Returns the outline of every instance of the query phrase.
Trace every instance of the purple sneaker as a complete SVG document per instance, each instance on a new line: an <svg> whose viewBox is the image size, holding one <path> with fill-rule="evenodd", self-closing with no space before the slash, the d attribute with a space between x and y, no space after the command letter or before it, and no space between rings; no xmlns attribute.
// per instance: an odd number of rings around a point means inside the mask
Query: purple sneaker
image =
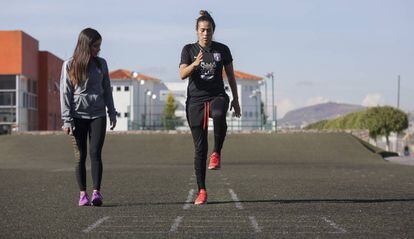
<svg viewBox="0 0 414 239"><path fill-rule="evenodd" d="M92 201L91 202L93 206L101 206L103 202L102 203L103 198L100 192L101 191L95 191L94 189L92 197Z"/></svg>
<svg viewBox="0 0 414 239"><path fill-rule="evenodd" d="M90 204L90 202L88 194L86 192L82 192L80 193L79 206L89 206Z"/></svg>

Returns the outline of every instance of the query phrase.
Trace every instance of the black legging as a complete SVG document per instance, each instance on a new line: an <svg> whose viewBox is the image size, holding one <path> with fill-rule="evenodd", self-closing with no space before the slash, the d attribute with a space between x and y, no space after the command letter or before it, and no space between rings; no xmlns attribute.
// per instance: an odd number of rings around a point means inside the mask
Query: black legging
<svg viewBox="0 0 414 239"><path fill-rule="evenodd" d="M227 96L216 96L211 101L201 102L193 102L189 101L187 105L187 119L190 126L195 148L195 157L194 164L198 187L200 189L205 189L206 164L208 148L208 119L212 117L214 126L214 151L221 155L221 151L227 131L226 116L229 104L229 100Z"/></svg>
<svg viewBox="0 0 414 239"><path fill-rule="evenodd" d="M93 185L94 189L100 190L103 169L101 155L105 137L106 131L106 117L100 117L102 118L90 119L80 119L74 118L74 122L75 126L74 135L72 138L75 154L76 162L76 168L75 172L80 191L86 191L86 170L85 163L87 155L87 140L89 135L89 151L91 162L91 169L92 173Z"/></svg>

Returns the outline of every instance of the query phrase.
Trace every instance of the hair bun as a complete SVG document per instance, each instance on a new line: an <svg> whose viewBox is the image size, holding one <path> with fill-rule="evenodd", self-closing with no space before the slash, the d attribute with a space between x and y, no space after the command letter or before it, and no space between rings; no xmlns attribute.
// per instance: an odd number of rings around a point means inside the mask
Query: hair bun
<svg viewBox="0 0 414 239"><path fill-rule="evenodd" d="M200 10L199 14L202 16L211 17L211 15L207 12L209 11L204 10Z"/></svg>

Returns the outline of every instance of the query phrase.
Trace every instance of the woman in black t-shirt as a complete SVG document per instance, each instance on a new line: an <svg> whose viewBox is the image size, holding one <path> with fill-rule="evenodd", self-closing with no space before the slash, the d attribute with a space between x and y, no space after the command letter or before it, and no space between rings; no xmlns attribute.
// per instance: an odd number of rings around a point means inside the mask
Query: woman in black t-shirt
<svg viewBox="0 0 414 239"><path fill-rule="evenodd" d="M215 24L213 19L207 11L201 10L200 13L201 16L197 19L196 26L198 41L194 43L184 46L181 55L180 70L180 76L183 80L189 77L186 108L187 118L192 134L195 147L195 170L199 192L197 197L194 203L197 205L206 203L207 197L205 182L208 141L207 135L209 118L213 118L214 130L214 139L215 141L213 153L210 157L209 169L215 170L220 168L221 151L226 133L227 129L226 116L229 104L229 97L225 92L223 80L223 67L224 67L232 93L233 98L230 109L234 109L235 116L240 118L240 108L238 100L237 86L234 75L231 52L227 46L211 40L215 29Z"/></svg>

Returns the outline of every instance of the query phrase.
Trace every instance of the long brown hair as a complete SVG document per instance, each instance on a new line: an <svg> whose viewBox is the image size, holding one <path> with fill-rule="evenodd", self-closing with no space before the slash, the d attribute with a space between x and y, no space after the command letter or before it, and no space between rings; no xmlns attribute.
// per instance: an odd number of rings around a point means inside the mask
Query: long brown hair
<svg viewBox="0 0 414 239"><path fill-rule="evenodd" d="M196 30L198 30L198 23L202 21L206 21L211 23L213 31L214 33L215 29L215 23L213 19L209 13L205 10L200 10L199 14L201 15L197 18L196 25Z"/></svg>
<svg viewBox="0 0 414 239"><path fill-rule="evenodd" d="M87 79L87 74L88 66L92 57L91 56L91 46L97 41L102 39L101 35L94 29L90 28L86 28L81 31L79 35L77 44L73 54L72 61L70 65L69 75L73 86L77 85L81 82Z"/></svg>

